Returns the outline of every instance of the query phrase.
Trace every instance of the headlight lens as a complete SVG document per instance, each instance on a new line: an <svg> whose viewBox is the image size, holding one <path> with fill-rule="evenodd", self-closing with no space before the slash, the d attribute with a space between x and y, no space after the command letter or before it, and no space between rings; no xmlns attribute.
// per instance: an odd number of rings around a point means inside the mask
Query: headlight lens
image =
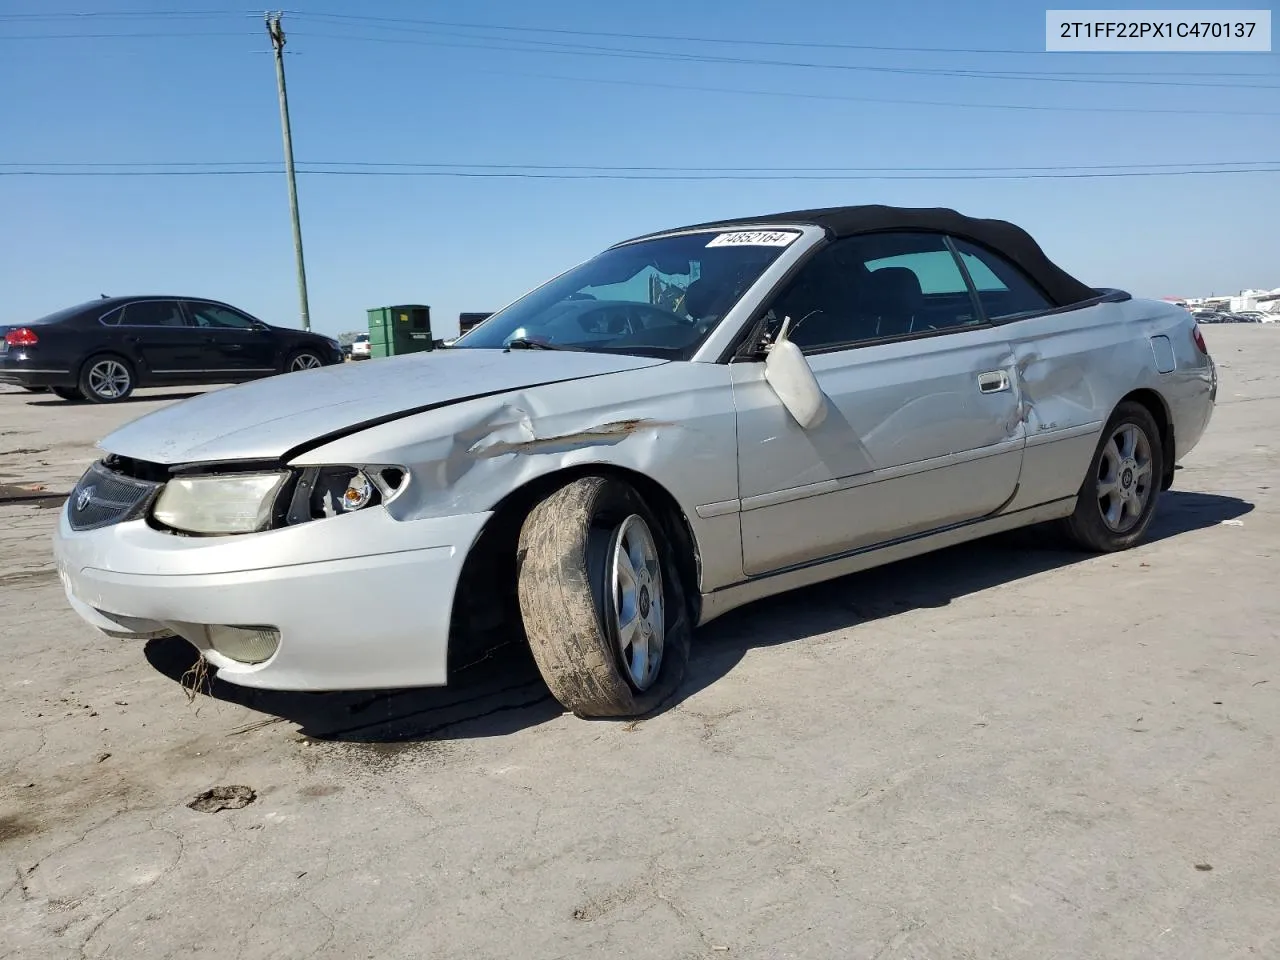
<svg viewBox="0 0 1280 960"><path fill-rule="evenodd" d="M198 534L233 534L259 531L270 525L276 497L289 476L287 471L273 473L177 477L167 482L153 509L155 521L179 531Z"/></svg>
<svg viewBox="0 0 1280 960"><path fill-rule="evenodd" d="M250 533L281 525L291 525L357 511L394 500L407 484L408 472L404 467L386 466L305 467L301 470L238 474L215 474L173 478L166 483L151 513L155 522L178 532L201 535L224 535Z"/></svg>

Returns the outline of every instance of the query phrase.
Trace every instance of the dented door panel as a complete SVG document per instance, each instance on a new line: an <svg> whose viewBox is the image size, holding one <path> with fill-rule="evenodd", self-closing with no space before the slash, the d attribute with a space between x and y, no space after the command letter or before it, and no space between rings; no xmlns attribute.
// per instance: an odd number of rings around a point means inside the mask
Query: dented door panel
<svg viewBox="0 0 1280 960"><path fill-rule="evenodd" d="M734 391L739 414L738 447L745 573L755 575L993 513L1010 499L1017 485L1023 440L1012 351L1000 329L976 330L813 355L808 360L830 404L825 421L812 431L800 428L776 399L763 377L763 363L734 364Z"/></svg>

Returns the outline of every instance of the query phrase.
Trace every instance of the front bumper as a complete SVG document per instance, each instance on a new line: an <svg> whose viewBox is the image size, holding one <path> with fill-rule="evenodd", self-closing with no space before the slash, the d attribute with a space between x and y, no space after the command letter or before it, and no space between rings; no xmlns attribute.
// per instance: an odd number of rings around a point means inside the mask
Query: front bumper
<svg viewBox="0 0 1280 960"><path fill-rule="evenodd" d="M179 537L154 529L143 519L83 532L71 530L64 507L54 539L54 558L70 603L83 619L110 635L141 638L167 633L179 634L198 647L222 679L245 686L279 690L323 691L442 685L447 681L448 641L454 593L468 551L491 514L485 513L397 522L381 508L248 535L210 538ZM255 665L233 660L211 647L206 627L212 625L271 627L279 632L279 644L271 658Z"/></svg>

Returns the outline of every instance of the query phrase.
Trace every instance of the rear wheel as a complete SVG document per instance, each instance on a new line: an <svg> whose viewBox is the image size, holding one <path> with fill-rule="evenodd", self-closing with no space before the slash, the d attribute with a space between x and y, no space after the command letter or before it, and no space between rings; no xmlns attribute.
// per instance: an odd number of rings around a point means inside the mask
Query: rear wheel
<svg viewBox="0 0 1280 960"><path fill-rule="evenodd" d="M1113 552L1130 548L1143 538L1152 518L1159 496L1164 455L1158 426L1147 408L1135 402L1123 402L1117 409L1105 428L1078 496L1075 511L1064 522L1064 530L1071 541L1085 549L1100 552Z"/></svg>
<svg viewBox="0 0 1280 960"><path fill-rule="evenodd" d="M135 379L132 366L123 358L112 355L99 355L89 359L83 366L79 381L79 390L86 400L96 403L113 403L125 400L132 394L135 386Z"/></svg>
<svg viewBox="0 0 1280 960"><path fill-rule="evenodd" d="M86 399L79 389L72 387L53 387L52 391L57 397L70 402L81 402Z"/></svg>
<svg viewBox="0 0 1280 960"><path fill-rule="evenodd" d="M520 537L517 566L517 591L526 634L539 669L556 699L579 717L625 717L643 715L667 700L682 680L688 657L692 628L674 554L656 517L636 491L624 482L602 477L587 477L570 482L539 503L526 518Z"/></svg>

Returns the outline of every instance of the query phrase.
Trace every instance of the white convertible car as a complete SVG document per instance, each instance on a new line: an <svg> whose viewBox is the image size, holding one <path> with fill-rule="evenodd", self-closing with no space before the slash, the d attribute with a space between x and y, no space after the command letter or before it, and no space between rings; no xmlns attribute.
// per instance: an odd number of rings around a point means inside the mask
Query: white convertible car
<svg viewBox="0 0 1280 960"><path fill-rule="evenodd" d="M1052 520L1087 550L1119 551L1141 540L1177 462L1199 441L1212 413L1217 375L1199 330L1184 309L1082 284L1054 265L1021 228L945 210L864 206L788 213L677 229L620 243L526 295L442 351L283 376L204 395L146 416L115 432L69 498L54 541L57 563L72 607L111 636L184 636L227 681L254 687L311 691L446 684L451 659L488 629L526 638L552 694L579 716L630 716L652 711L680 684L695 626L755 599L1004 530Z"/></svg>

